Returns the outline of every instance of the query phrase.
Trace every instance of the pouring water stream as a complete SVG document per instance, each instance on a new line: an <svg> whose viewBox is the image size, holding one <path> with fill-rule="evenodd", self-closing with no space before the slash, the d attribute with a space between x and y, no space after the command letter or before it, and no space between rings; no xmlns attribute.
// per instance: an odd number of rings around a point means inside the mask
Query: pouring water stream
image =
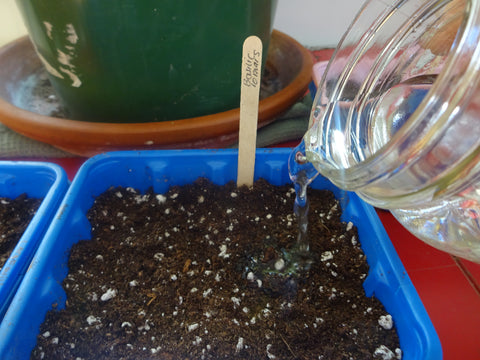
<svg viewBox="0 0 480 360"><path fill-rule="evenodd" d="M299 232L297 240L297 251L305 253L309 252L309 242L307 233L308 225L308 207L307 190L308 186L316 177L318 173L311 162L308 162L305 153L305 145L303 140L291 153L288 162L290 179L291 179L294 185L296 196L294 206L294 212L297 217L299 228Z"/></svg>
<svg viewBox="0 0 480 360"><path fill-rule="evenodd" d="M362 134L369 134L372 138L369 143L375 145L371 148L365 149L360 145L361 136L354 136L352 140L359 155L358 162L374 153L383 146L402 124L406 121L416 108L436 79L437 75L425 74L410 78L392 87L380 95L369 100L364 108L364 113L355 115L361 117L369 116L370 120L364 123L371 125L371 131L361 131ZM308 131L299 145L292 150L288 162L290 178L294 185L296 196L294 207L294 212L298 220L299 230L295 252L308 259L309 255L308 222L308 209L307 188L315 179L319 173L313 164L317 161L321 161L320 156L313 159L307 158L305 141L311 142L313 136L318 139L315 121L313 127ZM335 154L345 152L348 144L339 142L327 144ZM337 116L352 116L345 112L331 112ZM345 118L338 118L333 121L346 122ZM386 122L385 119L395 119L391 122ZM392 111L392 104L396 104Z"/></svg>

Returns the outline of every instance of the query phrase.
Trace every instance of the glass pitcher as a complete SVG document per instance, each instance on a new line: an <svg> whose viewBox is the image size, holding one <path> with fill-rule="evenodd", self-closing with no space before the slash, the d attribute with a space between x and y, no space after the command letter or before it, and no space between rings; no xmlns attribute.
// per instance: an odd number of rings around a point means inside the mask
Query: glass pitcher
<svg viewBox="0 0 480 360"><path fill-rule="evenodd" d="M367 202L377 207L387 209L414 235L435 247L461 257L480 262L480 14L480 0L370 0L365 3L341 40L319 84L311 115L309 131L304 135L305 157L319 172L341 188L355 192Z"/></svg>

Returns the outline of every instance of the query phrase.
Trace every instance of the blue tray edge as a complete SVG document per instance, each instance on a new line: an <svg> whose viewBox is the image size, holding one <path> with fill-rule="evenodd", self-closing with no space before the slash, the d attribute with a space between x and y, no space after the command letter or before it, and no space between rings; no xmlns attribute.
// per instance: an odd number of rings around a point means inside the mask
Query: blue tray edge
<svg viewBox="0 0 480 360"><path fill-rule="evenodd" d="M3 317L30 263L39 244L49 225L52 218L69 186L69 182L65 170L60 166L56 164L47 162L19 161L0 161L0 171L10 171L9 175L18 176L31 176L30 172L34 172L34 175L43 177L48 184L44 184L40 188L32 189L38 184L31 181L31 178L26 180L32 182L32 187L22 188L26 185L18 185L16 196L20 193L32 191L28 196L44 197L35 215L32 219L22 235L12 253L0 272L0 319ZM29 171L29 174L21 174L23 170ZM8 195L3 193L1 196Z"/></svg>
<svg viewBox="0 0 480 360"><path fill-rule="evenodd" d="M348 198L350 203L356 204L367 214L372 224L374 233L381 239L380 243L384 250L388 250L390 255L380 267L377 260L371 265L371 270L364 285L367 295L375 295L383 302L381 297L385 296L382 291L385 275L391 276L393 272L397 288L392 292L391 297L400 298L400 294L406 294L402 303L412 308L410 313L414 320L421 323L414 333L415 337L412 341L421 344L421 349L417 348L416 354L406 353L407 358L424 359L441 359L442 355L440 342L426 311L390 241L374 209L358 198L355 194L342 192L329 184L336 193ZM222 161L230 160L235 168L232 175L236 178L236 150L168 150L166 151L138 151L134 152L126 151L103 154L88 160L82 165L64 199L56 217L57 226L49 230L48 236L57 236L62 221L69 216L71 209L68 205L70 200L74 200L77 192L81 189L82 183L88 179L88 175L98 167L113 161L123 162L127 159L131 160L139 156L150 159L155 159L159 156L167 158L188 156L202 157L216 155ZM274 164L270 167L282 174L278 181L278 185L288 182L288 173L285 178L285 169L283 163L290 153L290 149L258 149L257 154L257 164L267 161ZM0 328L0 335L5 335L5 330L13 323L1 323ZM393 311L386 306L387 310L391 313L395 320L399 318L399 312ZM0 344L0 355L4 354L5 348ZM11 308L13 312L21 310L21 306ZM52 279L56 287L60 286L57 279ZM256 168L256 178L260 177ZM7 320L15 319L11 315ZM19 297L19 305L23 299ZM34 276L34 270L29 275ZM401 320L398 325L402 326ZM39 323L36 327L38 332ZM278 165L279 169L274 168Z"/></svg>

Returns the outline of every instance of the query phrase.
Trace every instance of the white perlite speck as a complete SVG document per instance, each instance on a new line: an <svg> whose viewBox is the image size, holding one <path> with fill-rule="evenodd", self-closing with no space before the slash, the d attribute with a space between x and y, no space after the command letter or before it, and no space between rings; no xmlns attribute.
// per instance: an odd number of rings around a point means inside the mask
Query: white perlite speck
<svg viewBox="0 0 480 360"><path fill-rule="evenodd" d="M355 245L353 246L357 245L358 242L355 236L352 236L351 241L352 245Z"/></svg>
<svg viewBox="0 0 480 360"><path fill-rule="evenodd" d="M166 256L162 253L155 253L154 255L154 259L158 261L162 261L162 259Z"/></svg>
<svg viewBox="0 0 480 360"><path fill-rule="evenodd" d="M277 271L281 271L285 266L285 261L281 258L279 259L275 262L274 266Z"/></svg>
<svg viewBox="0 0 480 360"><path fill-rule="evenodd" d="M381 345L375 350L373 355L377 358L381 359L382 360L393 360L398 359L397 355L384 345Z"/></svg>
<svg viewBox="0 0 480 360"><path fill-rule="evenodd" d="M222 258L227 258L231 255L227 253L227 246L224 244L223 244L218 248L220 248L220 252L218 256Z"/></svg>
<svg viewBox="0 0 480 360"><path fill-rule="evenodd" d="M244 347L244 339L241 337L239 337L236 347L236 353L240 352Z"/></svg>
<svg viewBox="0 0 480 360"><path fill-rule="evenodd" d="M236 297L231 297L231 299L234 304L234 308L236 308L240 306L241 299Z"/></svg>
<svg viewBox="0 0 480 360"><path fill-rule="evenodd" d="M388 315L381 315L378 321L379 325L386 330L391 330L393 327L393 323L392 316L388 314Z"/></svg>
<svg viewBox="0 0 480 360"><path fill-rule="evenodd" d="M350 231L353 227L353 223L352 222L348 222L347 224L346 231Z"/></svg>
<svg viewBox="0 0 480 360"><path fill-rule="evenodd" d="M101 323L101 322L100 318L96 317L92 315L91 315L89 316L88 316L86 320L89 326L93 325L94 324Z"/></svg>
<svg viewBox="0 0 480 360"><path fill-rule="evenodd" d="M326 251L321 254L321 260L322 262L333 259L333 253L330 251Z"/></svg>
<svg viewBox="0 0 480 360"><path fill-rule="evenodd" d="M117 290L113 289L108 289L103 295L102 293L101 299L102 301L106 301L110 300L116 296L117 294Z"/></svg>
<svg viewBox="0 0 480 360"><path fill-rule="evenodd" d="M266 349L267 355L269 359L276 359L276 356L270 352L271 348L272 348L272 344L267 344Z"/></svg>
<svg viewBox="0 0 480 360"><path fill-rule="evenodd" d="M198 323L195 323L188 325L187 330L190 332L196 330L199 326L199 324Z"/></svg>

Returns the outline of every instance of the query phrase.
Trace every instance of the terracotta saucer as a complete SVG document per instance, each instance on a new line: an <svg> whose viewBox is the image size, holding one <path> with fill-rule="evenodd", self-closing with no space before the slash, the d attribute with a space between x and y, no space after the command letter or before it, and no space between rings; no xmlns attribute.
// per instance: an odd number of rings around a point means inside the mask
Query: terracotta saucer
<svg viewBox="0 0 480 360"><path fill-rule="evenodd" d="M179 120L147 123L105 123L80 121L44 115L21 104L22 93L29 82L38 81L38 77L44 70L27 36L23 37L8 44L0 49L0 122L11 129L30 138L47 143L71 153L83 156L90 156L107 151L134 149L197 148L217 148L231 145L237 140L239 109L235 109L210 115ZM312 78L313 59L309 51L292 38L281 32L273 30L269 51L267 55L267 73L275 77L281 88L260 101L259 116L259 127L269 124L280 114L285 111L304 95ZM47 94L39 101L48 106L52 98Z"/></svg>

